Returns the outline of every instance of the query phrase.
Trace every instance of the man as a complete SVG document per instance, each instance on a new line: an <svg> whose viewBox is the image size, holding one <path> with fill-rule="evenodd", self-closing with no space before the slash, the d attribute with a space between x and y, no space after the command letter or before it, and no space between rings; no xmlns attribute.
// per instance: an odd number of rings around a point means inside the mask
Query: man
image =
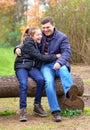
<svg viewBox="0 0 90 130"><path fill-rule="evenodd" d="M41 53L44 54L55 54L59 53L61 54L60 58L59 58L54 62L50 62L52 63L46 64L46 63L42 65L41 70L42 73L44 77L45 81L45 87L48 100L50 108L50 110L54 118L55 123L56 122L60 122L61 120L61 118L60 113L61 109L58 103L56 93L56 89L54 80L56 76L60 78L61 80L63 89L66 96L66 97L72 99L70 100L75 100L77 96L78 90L76 86L76 85L73 84L73 80L71 75L70 72L70 66L68 62L70 58L71 54L71 51L69 42L67 36L63 33L59 31L55 28L55 24L54 19L50 17L46 17L46 18L42 20L41 25L42 23L42 34L43 32L42 44ZM16 48L16 53L19 54L19 50L17 49Z"/></svg>

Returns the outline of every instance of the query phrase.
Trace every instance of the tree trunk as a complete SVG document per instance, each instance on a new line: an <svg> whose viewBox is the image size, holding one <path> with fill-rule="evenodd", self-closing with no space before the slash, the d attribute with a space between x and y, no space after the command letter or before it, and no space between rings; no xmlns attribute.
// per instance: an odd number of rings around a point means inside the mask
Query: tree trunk
<svg viewBox="0 0 90 130"><path fill-rule="evenodd" d="M13 97L19 97L19 83L16 77L14 76L1 76L0 79L0 98ZM81 109L83 109L84 105L85 104L81 102L83 102L82 99L78 98L77 99L76 103L73 102L73 106L71 101L71 104L68 98L68 100L67 100L64 95L64 92L62 88L61 81L58 79L55 80L56 84L56 89L58 100L59 103L62 109L66 109L66 107L67 107L71 108L70 107L74 109L74 108L76 109L77 107ZM74 82L77 85L78 89L78 96L82 96L84 91L84 85L82 80L79 75L74 75L72 74ZM28 89L27 94L28 92L28 97L34 97L35 95L36 88L36 84L34 80L30 78L28 78ZM46 96L45 89L43 92L43 96ZM77 102L78 106L74 104L76 104ZM67 103L68 105L65 104Z"/></svg>

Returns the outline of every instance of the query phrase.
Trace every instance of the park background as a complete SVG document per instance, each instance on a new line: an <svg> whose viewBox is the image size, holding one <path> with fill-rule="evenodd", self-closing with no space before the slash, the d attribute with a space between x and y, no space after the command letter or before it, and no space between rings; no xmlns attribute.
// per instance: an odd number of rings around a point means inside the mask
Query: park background
<svg viewBox="0 0 90 130"><path fill-rule="evenodd" d="M90 63L90 0L0 0L0 76L10 76L15 75L14 68L13 69L14 63L14 61L16 56L14 55L13 50L15 46L20 44L21 38L21 36L27 26L37 26L41 27L40 23L42 19L46 16L50 16L54 18L55 19L56 27L59 30L63 32L68 36L71 46L72 51L72 55L70 61L73 71L80 74L81 77L84 78L84 83L90 87L90 74L89 76L85 75L85 72L88 71L89 74L90 72L90 67L89 69ZM31 123L29 127L29 121L25 124L23 124L23 128L21 125L18 120L18 114L13 118L13 116L9 117L5 116L5 117L0 116L0 130L17 130L49 130L59 130L60 124L59 125L51 123L51 115L49 118L43 119L39 119L41 122L40 121L38 125L38 118L35 118L31 119ZM79 117L82 122L84 117L88 121L84 120L88 125L82 128L82 123L79 122L77 123L74 121L78 119L78 117L73 118L71 123L71 120L68 121L69 124L65 126L63 123L61 126L62 126L60 130L80 130L80 128L84 129L89 130L90 126L87 122L90 122L90 118L89 116L87 117L83 115L83 116ZM7 105L18 113L19 108L18 104L19 100L18 98L15 98L11 99L0 99L1 103L0 106L0 110L8 109ZM33 105L33 99L29 99L28 102L28 111L32 113ZM10 127L9 128L4 126L5 120L6 118L7 123ZM46 97L44 100L43 98L43 103L48 105ZM81 69L83 65L86 68L84 69L89 68L88 70L86 70ZM68 118L64 118L64 123L68 120ZM77 124L81 124L80 125L79 129L77 128ZM79 66L74 69L73 70L73 66ZM51 125L48 124L48 121L50 121ZM12 120L12 124L11 126L10 120ZM48 107L45 108L49 111ZM38 127L34 127L34 123L35 125ZM82 71L83 73L84 71L83 76L82 75ZM37 121L35 123L34 119ZM13 127L15 125L18 127ZM80 72L78 71L81 70ZM29 109L30 106L30 111Z"/></svg>
<svg viewBox="0 0 90 130"><path fill-rule="evenodd" d="M54 18L55 19L56 27L57 28L68 36L71 45L72 51L72 56L70 62L73 64L90 64L90 0L6 0L0 0L0 58L1 56L0 65L0 75L14 75L13 66L13 64L15 57L13 53L13 49L15 46L20 44L21 36L21 35L27 26L40 26L40 23L42 19L46 16L50 16Z"/></svg>

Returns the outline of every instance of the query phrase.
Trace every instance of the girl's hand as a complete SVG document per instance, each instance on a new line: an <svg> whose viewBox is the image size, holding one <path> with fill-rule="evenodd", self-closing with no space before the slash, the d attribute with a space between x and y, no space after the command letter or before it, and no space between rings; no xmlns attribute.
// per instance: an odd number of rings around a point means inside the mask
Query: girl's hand
<svg viewBox="0 0 90 130"><path fill-rule="evenodd" d="M55 55L57 56L55 57L60 58L61 54L60 53Z"/></svg>
<svg viewBox="0 0 90 130"><path fill-rule="evenodd" d="M15 53L17 56L21 56L21 49L20 48L16 48Z"/></svg>

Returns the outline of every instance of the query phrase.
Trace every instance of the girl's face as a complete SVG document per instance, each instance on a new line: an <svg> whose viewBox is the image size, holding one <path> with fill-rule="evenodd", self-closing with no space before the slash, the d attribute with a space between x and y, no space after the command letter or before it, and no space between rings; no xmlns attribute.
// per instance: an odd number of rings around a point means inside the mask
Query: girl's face
<svg viewBox="0 0 90 130"><path fill-rule="evenodd" d="M42 38L42 33L40 29L36 29L34 35L30 37L35 41L35 42L40 43Z"/></svg>

